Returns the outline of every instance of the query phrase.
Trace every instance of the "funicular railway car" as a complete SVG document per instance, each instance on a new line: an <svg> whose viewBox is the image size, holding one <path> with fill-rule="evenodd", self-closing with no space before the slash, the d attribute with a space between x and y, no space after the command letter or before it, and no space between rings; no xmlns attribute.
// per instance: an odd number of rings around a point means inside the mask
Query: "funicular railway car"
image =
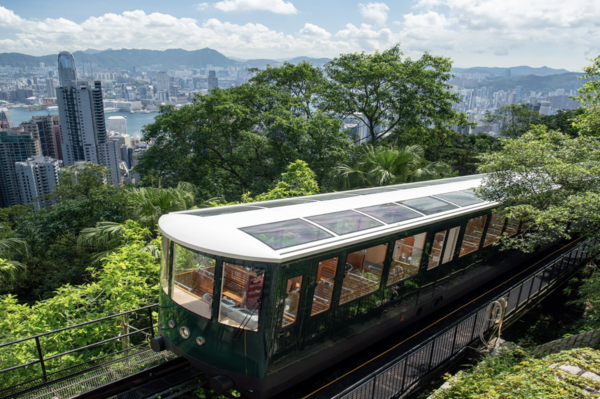
<svg viewBox="0 0 600 399"><path fill-rule="evenodd" d="M160 218L159 225L163 238L163 259L159 322L160 335L151 342L155 350L168 350L185 357L211 377L211 385L218 390L235 388L254 398L266 398L314 374L398 330L523 262L527 255L513 251L500 252L495 244L504 233L510 236L520 233L520 223L492 212L496 204L482 201L474 196L473 188L479 187L482 175L471 176L239 205L171 213Z"/></svg>

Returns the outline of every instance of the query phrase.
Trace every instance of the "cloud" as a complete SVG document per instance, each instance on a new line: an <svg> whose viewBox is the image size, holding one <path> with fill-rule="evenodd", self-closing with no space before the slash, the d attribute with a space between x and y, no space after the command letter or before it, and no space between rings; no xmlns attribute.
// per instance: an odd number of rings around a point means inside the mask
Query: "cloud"
<svg viewBox="0 0 600 399"><path fill-rule="evenodd" d="M306 23L303 28L299 31L300 35L314 37L323 38L327 39L331 37L331 33L330 33L324 29L316 25L310 23Z"/></svg>
<svg viewBox="0 0 600 399"><path fill-rule="evenodd" d="M206 2L204 2L196 5L196 10L199 11L203 11L207 10L210 6L210 4Z"/></svg>
<svg viewBox="0 0 600 399"><path fill-rule="evenodd" d="M359 4L359 10L368 25L369 24L375 26L385 26L387 20L389 8L385 3L368 3L367 5Z"/></svg>
<svg viewBox="0 0 600 399"><path fill-rule="evenodd" d="M222 11L228 12L237 11L268 11L279 14L296 14L299 12L292 3L281 0L223 0L214 4L214 7Z"/></svg>

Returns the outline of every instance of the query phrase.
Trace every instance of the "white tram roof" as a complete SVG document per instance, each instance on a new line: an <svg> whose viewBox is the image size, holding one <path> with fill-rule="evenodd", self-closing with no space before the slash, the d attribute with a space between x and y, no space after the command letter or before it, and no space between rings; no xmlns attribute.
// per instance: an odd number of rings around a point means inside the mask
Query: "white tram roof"
<svg viewBox="0 0 600 399"><path fill-rule="evenodd" d="M159 228L166 237L184 246L209 254L239 259L278 263L327 252L363 241L380 237L482 209L492 208L496 203L485 202L475 197L472 189L479 187L483 175L469 176L348 191L212 208L206 208L170 213L161 217L159 221Z"/></svg>

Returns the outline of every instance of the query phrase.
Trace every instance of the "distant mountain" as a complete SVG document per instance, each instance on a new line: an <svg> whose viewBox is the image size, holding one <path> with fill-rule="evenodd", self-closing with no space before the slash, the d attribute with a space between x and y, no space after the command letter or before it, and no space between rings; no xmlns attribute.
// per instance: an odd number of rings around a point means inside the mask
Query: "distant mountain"
<svg viewBox="0 0 600 399"><path fill-rule="evenodd" d="M317 67L320 67L331 60L327 58L313 58L302 56L283 61L276 60L270 59L259 59L247 60L242 63L245 66L249 67L253 67L263 69L267 67L267 65L273 66L276 65L281 65L285 62L288 62L292 64L297 64L301 62L306 61Z"/></svg>
<svg viewBox="0 0 600 399"><path fill-rule="evenodd" d="M105 51L105 50L98 50L89 48L89 49L84 50L83 52L89 54L96 54ZM110 48L106 50L113 50Z"/></svg>
<svg viewBox="0 0 600 399"><path fill-rule="evenodd" d="M300 56L289 60L287 61L293 64L297 64L301 62L306 61L310 63L314 66L318 67L322 66L328 62L332 60L331 59L325 58L312 58L304 56Z"/></svg>
<svg viewBox="0 0 600 399"><path fill-rule="evenodd" d="M239 64L235 61L214 50L206 48L198 50L190 51L179 49L170 49L165 51L129 49L114 50L110 49L99 52L79 51L72 53L77 63L94 63L98 66L128 68L135 66L147 66L161 64L166 68L172 68L181 65L187 65L202 68L209 64L214 66L225 67ZM41 61L47 64L57 63L58 54L37 57L16 53L0 53L0 65L16 67L38 66Z"/></svg>
<svg viewBox="0 0 600 399"><path fill-rule="evenodd" d="M547 93L559 89L565 89L566 92L580 88L587 81L579 78L584 74L570 72L569 73L557 74L545 76L538 76L534 75L503 77L489 78L484 81L479 83L479 87L485 86L493 91L506 90L514 90L517 86L521 86L521 93L529 93L530 91L543 92Z"/></svg>
<svg viewBox="0 0 600 399"><path fill-rule="evenodd" d="M568 73L572 72L565 69L557 69L546 67L535 68L527 66L518 66L509 68L489 67L458 68L453 68L453 72L458 73L484 73L499 76L507 76L507 72L510 68L510 76L524 76L528 75L547 76Z"/></svg>

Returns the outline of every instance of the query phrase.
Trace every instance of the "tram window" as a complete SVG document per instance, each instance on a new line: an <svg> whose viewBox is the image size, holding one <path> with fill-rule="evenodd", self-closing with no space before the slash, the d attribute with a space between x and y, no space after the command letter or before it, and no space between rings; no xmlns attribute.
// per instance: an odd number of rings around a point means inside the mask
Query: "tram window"
<svg viewBox="0 0 600 399"><path fill-rule="evenodd" d="M448 235L448 242L444 251L443 259L442 260L442 264L445 264L453 259L457 243L458 236L460 231L460 227L455 227L450 229Z"/></svg>
<svg viewBox="0 0 600 399"><path fill-rule="evenodd" d="M340 304L346 303L376 291L380 284L383 265L387 251L387 243L351 253L347 255L342 288L340 299Z"/></svg>
<svg viewBox="0 0 600 399"><path fill-rule="evenodd" d="M298 313L299 304L300 300L300 295L302 284L302 276L292 278L288 279L286 289L286 294L284 302L284 308L282 322L282 327L292 324L296 321Z"/></svg>
<svg viewBox="0 0 600 399"><path fill-rule="evenodd" d="M237 327L253 331L258 331L258 326L263 286L264 286L265 270L251 267L244 267L224 262L223 265L222 292L219 315L219 322L226 325Z"/></svg>
<svg viewBox="0 0 600 399"><path fill-rule="evenodd" d="M489 226L486 235L483 246L486 247L494 243L499 241L502 233L506 218L500 216L496 213L492 214Z"/></svg>
<svg viewBox="0 0 600 399"><path fill-rule="evenodd" d="M416 235L400 239L396 241L392 260L387 284L388 286L409 278L417 274L418 274L420 264L425 241L426 237L426 233L421 233Z"/></svg>
<svg viewBox="0 0 600 399"><path fill-rule="evenodd" d="M170 242L167 237L163 236L162 241L162 245L161 268L161 275L160 273L161 286L164 292L168 294L168 270L169 248Z"/></svg>
<svg viewBox="0 0 600 399"><path fill-rule="evenodd" d="M215 263L215 259L203 255L197 252L176 244L174 244L174 251L173 282L172 298L176 303L198 315L210 319L212 315L211 309L214 281Z"/></svg>
<svg viewBox="0 0 600 399"><path fill-rule="evenodd" d="M505 232L509 237L517 234L520 222L517 220L513 219L509 219L508 223L506 227Z"/></svg>
<svg viewBox="0 0 600 399"><path fill-rule="evenodd" d="M333 295L334 283L338 261L337 257L319 262L316 283L311 310L311 316L327 311L331 306L331 300Z"/></svg>
<svg viewBox="0 0 600 399"><path fill-rule="evenodd" d="M466 227L464 236L459 256L460 257L467 255L478 250L480 245L487 218L487 216L483 216L477 217L469 220Z"/></svg>
<svg viewBox="0 0 600 399"><path fill-rule="evenodd" d="M430 257L428 265L427 270L430 270L436 267L440 264L441 254L447 231L442 231L435 234L433 241Z"/></svg>

